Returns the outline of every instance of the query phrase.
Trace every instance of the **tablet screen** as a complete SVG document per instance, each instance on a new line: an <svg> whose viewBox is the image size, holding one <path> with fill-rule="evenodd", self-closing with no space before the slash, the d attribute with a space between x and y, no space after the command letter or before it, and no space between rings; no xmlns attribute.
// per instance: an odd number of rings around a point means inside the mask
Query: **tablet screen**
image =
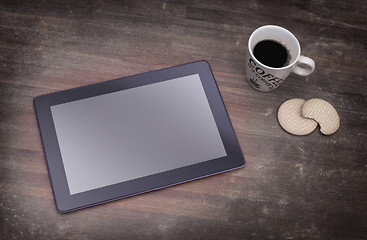
<svg viewBox="0 0 367 240"><path fill-rule="evenodd" d="M123 182L222 157L227 155L201 82L198 74L191 75L92 97L84 99L51 106L51 111L69 189L71 195Z"/></svg>

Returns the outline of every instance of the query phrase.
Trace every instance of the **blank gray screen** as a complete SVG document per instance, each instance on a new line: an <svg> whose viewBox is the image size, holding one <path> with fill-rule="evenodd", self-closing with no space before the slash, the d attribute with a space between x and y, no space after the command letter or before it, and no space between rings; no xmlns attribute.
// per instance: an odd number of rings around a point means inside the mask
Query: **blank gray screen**
<svg viewBox="0 0 367 240"><path fill-rule="evenodd" d="M220 136L198 74L188 76L102 95L57 105L51 106L51 110L70 193L74 194L142 177L190 165L225 156L227 155Z"/></svg>

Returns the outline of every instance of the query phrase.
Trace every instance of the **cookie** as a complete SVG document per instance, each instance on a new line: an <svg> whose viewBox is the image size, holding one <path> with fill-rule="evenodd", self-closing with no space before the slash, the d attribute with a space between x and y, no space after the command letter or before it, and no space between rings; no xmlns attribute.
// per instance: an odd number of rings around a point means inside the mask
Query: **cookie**
<svg viewBox="0 0 367 240"><path fill-rule="evenodd" d="M326 101L321 99L314 98L306 101L302 107L302 116L316 121L320 124L320 132L326 135L330 135L334 133L339 129L340 123L340 119L338 113L332 105Z"/></svg>
<svg viewBox="0 0 367 240"><path fill-rule="evenodd" d="M294 98L296 99L291 99L286 101L279 107L278 114L278 119L279 123L284 130L292 134L297 135L306 135L314 131L317 126L317 122L312 119L304 118L301 113L302 113L302 107L306 100Z"/></svg>

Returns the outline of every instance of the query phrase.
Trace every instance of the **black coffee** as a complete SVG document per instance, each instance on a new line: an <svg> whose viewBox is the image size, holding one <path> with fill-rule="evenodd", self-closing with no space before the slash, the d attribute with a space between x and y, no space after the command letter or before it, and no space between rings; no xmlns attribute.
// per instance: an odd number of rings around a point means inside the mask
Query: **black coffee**
<svg viewBox="0 0 367 240"><path fill-rule="evenodd" d="M273 40L263 40L256 44L254 49L253 51L255 58L263 64L270 67L278 68L286 66L289 62L289 54L287 48L278 42L277 42Z"/></svg>

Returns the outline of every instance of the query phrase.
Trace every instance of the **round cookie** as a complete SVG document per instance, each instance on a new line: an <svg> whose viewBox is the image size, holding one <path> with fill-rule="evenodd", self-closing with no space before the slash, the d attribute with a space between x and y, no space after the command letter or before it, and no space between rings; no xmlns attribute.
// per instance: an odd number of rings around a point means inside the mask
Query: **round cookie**
<svg viewBox="0 0 367 240"><path fill-rule="evenodd" d="M314 131L317 126L317 122L311 119L306 118L302 117L302 107L306 100L294 98L296 99L291 99L286 101L279 107L278 114L278 119L279 123L284 130L292 134L297 135L306 135Z"/></svg>
<svg viewBox="0 0 367 240"><path fill-rule="evenodd" d="M326 135L330 135L334 133L339 129L340 123L340 119L338 114L334 107L331 104L324 100L315 98L313 99L308 100L303 104L302 109L302 116L307 117L305 118L313 119L319 123L321 133L325 134Z"/></svg>

